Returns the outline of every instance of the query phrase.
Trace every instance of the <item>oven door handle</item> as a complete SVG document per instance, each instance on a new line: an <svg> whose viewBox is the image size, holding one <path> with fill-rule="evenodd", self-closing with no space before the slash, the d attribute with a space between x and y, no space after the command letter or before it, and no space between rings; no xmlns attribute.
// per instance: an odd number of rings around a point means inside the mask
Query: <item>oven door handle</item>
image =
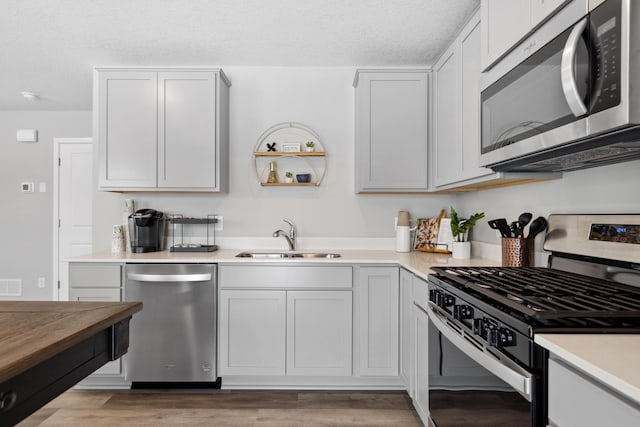
<svg viewBox="0 0 640 427"><path fill-rule="evenodd" d="M574 26L566 42L562 53L561 64L561 83L564 94L569 107L574 116L579 117L587 113L587 109L579 94L575 78L575 59L577 51L578 43L587 25L587 18L586 17Z"/></svg>
<svg viewBox="0 0 640 427"><path fill-rule="evenodd" d="M428 307L427 314L434 325L448 340L480 365L498 377L512 387L525 398L528 402L532 402L532 374L528 372L509 359L501 355L490 352L484 346L481 350L476 344L472 344L466 336L464 330L458 331L448 325L446 317L439 313L437 308L430 302Z"/></svg>

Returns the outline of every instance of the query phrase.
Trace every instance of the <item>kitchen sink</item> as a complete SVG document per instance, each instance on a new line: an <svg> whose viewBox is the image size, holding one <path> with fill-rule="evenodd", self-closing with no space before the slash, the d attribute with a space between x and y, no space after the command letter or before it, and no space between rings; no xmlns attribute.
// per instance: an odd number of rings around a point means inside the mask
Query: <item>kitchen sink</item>
<svg viewBox="0 0 640 427"><path fill-rule="evenodd" d="M337 253L313 252L255 252L245 251L236 255L236 257L246 258L261 259L328 259L341 257L341 255Z"/></svg>

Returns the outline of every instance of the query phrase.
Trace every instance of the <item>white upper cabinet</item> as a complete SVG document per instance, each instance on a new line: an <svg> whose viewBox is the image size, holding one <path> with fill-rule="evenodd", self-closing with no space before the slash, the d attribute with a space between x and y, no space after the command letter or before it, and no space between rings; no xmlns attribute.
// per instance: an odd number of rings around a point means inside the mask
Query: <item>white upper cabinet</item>
<svg viewBox="0 0 640 427"><path fill-rule="evenodd" d="M482 69L486 70L514 47L528 34L570 0L481 0L482 38Z"/></svg>
<svg viewBox="0 0 640 427"><path fill-rule="evenodd" d="M464 28L455 41L434 66L434 99L433 178L435 189L450 188L454 184L495 174L492 170L479 166L480 156L480 64L479 48L480 44L480 23L479 16L477 13Z"/></svg>
<svg viewBox="0 0 640 427"><path fill-rule="evenodd" d="M404 69L402 70L358 70L354 83L356 90L356 117L355 152L356 192L428 192L428 97L429 71Z"/></svg>
<svg viewBox="0 0 640 427"><path fill-rule="evenodd" d="M230 84L222 70L203 68L158 69L96 68L94 75L94 132L99 148L99 185L102 190L125 191L206 191L215 192L226 191L227 182L228 130L228 88Z"/></svg>

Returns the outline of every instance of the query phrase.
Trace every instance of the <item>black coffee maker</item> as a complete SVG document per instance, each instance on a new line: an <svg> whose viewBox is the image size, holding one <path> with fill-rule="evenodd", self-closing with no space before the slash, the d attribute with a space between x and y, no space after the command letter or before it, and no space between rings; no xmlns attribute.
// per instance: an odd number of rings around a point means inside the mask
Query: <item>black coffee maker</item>
<svg viewBox="0 0 640 427"><path fill-rule="evenodd" d="M133 253L141 253L161 251L163 249L165 224L165 219L162 212L151 209L141 209L130 215L128 221L131 249Z"/></svg>

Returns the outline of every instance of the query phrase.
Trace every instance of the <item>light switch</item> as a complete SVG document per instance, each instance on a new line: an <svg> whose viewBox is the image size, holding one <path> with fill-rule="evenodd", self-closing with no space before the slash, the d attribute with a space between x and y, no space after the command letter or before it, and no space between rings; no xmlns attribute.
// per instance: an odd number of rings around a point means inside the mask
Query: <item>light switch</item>
<svg viewBox="0 0 640 427"><path fill-rule="evenodd" d="M32 182L22 182L21 185L21 189L22 193L33 193L34 191L34 183Z"/></svg>
<svg viewBox="0 0 640 427"><path fill-rule="evenodd" d="M46 191L46 182L40 182L39 185L39 192L41 193L45 193Z"/></svg>

